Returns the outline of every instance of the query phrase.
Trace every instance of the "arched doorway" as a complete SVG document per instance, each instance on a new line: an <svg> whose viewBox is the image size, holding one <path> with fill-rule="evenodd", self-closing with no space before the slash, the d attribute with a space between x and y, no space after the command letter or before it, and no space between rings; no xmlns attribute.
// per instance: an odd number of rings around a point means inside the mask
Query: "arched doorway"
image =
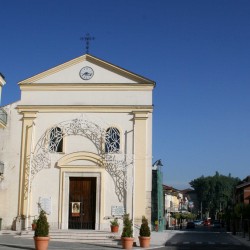
<svg viewBox="0 0 250 250"><path fill-rule="evenodd" d="M57 166L60 170L60 199L59 203L60 205L59 220L60 228L65 229L100 229L100 217L104 217L104 205L105 201L103 197L101 197L101 188L103 188L105 184L105 179L104 175L106 170L99 166L102 158L96 154L88 152L77 152L64 156L57 162ZM77 166L78 171L75 171L75 167L74 162L84 161L86 166ZM70 170L74 168L74 172ZM91 163L91 165L87 163Z"/></svg>

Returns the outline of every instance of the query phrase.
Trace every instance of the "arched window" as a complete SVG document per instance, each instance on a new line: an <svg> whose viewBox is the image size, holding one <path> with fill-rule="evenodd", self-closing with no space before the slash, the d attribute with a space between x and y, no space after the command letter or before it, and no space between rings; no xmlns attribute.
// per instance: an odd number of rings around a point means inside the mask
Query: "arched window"
<svg viewBox="0 0 250 250"><path fill-rule="evenodd" d="M105 152L108 153L118 153L120 150L120 133L118 129L114 127L110 127L106 130L105 141Z"/></svg>
<svg viewBox="0 0 250 250"><path fill-rule="evenodd" d="M52 129L50 133L50 137L49 150L51 152L63 152L63 136L62 129L60 127L56 127Z"/></svg>

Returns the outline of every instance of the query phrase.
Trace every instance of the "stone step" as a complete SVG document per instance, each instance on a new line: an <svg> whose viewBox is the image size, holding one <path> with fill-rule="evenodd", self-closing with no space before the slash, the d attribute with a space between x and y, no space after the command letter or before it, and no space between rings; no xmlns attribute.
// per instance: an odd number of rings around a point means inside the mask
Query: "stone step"
<svg viewBox="0 0 250 250"><path fill-rule="evenodd" d="M79 230L50 230L50 235L51 241L72 242L91 243L100 244L111 245L115 245L120 244L120 233L112 233L107 231ZM24 237L22 238L32 239L34 235L34 231L22 231L21 236L19 233L18 237Z"/></svg>

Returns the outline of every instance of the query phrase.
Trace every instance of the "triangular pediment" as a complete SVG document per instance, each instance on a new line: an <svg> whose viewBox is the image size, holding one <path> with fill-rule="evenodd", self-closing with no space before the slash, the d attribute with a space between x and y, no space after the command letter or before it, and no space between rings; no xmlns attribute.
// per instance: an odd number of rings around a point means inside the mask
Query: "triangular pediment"
<svg viewBox="0 0 250 250"><path fill-rule="evenodd" d="M143 83L150 84L154 84L154 82L148 79L133 73L115 65L97 58L88 54L84 54L86 55L81 56L62 64L29 78L19 82L20 85L25 84L92 84L99 83L103 84L108 83L122 84L126 83L135 84ZM90 75L84 79L84 74ZM90 72L87 71L90 70Z"/></svg>

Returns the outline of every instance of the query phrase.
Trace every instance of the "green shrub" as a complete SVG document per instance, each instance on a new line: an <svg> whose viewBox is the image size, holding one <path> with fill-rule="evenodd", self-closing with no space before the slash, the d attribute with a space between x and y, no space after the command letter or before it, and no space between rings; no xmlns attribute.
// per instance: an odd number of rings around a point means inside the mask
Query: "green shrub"
<svg viewBox="0 0 250 250"><path fill-rule="evenodd" d="M133 232L132 221L129 217L129 214L125 214L123 218L123 226L122 237L128 237L132 238L133 236Z"/></svg>
<svg viewBox="0 0 250 250"><path fill-rule="evenodd" d="M118 219L119 218L113 218L115 219L110 221L111 226L119 226Z"/></svg>
<svg viewBox="0 0 250 250"><path fill-rule="evenodd" d="M140 236L145 237L150 237L151 234L150 229L148 225L148 221L145 216L142 216L142 223L140 229Z"/></svg>
<svg viewBox="0 0 250 250"><path fill-rule="evenodd" d="M47 237L49 234L49 224L47 220L46 212L40 207L41 210L40 211L39 217L36 223L36 227L34 235L36 236L34 237Z"/></svg>

